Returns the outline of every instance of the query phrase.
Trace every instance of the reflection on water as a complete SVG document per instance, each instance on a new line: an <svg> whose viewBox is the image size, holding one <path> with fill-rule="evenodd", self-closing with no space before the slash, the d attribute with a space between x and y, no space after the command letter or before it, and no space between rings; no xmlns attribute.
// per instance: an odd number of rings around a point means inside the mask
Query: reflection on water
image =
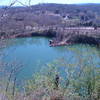
<svg viewBox="0 0 100 100"><path fill-rule="evenodd" d="M6 55L7 54L6 58L2 59L5 60L7 62L11 62L15 61L20 62L24 65L23 70L18 73L17 76L19 80L31 78L34 73L38 72L42 68L44 64L49 63L57 59L63 58L68 60L68 61L72 63L76 63L78 62L77 57L82 57L82 59L88 58L88 57L92 56L94 62L99 62L100 53L98 48L92 46L92 47L88 45L81 45L83 44L69 46L53 47L49 47L48 43L48 38L38 37L34 37L32 38L12 39L7 41L9 42L7 46L7 47L3 49L3 53L4 51Z"/></svg>

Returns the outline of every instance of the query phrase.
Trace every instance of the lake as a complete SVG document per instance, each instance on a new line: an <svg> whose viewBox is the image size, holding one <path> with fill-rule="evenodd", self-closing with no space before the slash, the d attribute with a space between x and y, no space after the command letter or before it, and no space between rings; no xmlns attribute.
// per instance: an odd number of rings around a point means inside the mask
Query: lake
<svg viewBox="0 0 100 100"><path fill-rule="evenodd" d="M64 58L68 60L72 63L80 62L77 60L77 56L80 55L81 55L82 59L85 58L89 58L87 57L91 56L93 61L98 64L100 56L100 52L99 48L97 48L93 46L85 45L81 44L77 44L68 46L50 47L49 44L49 40L48 38L38 37L33 37L31 38L26 38L12 39L8 40L8 44L6 48L2 49L2 52L4 52L6 56L3 59L3 61L10 63L15 63L19 64L19 63L23 65L22 70L20 71L16 74L19 81L20 80L26 80L31 78L33 74L37 73L38 72L42 69L45 64L50 63L57 59Z"/></svg>

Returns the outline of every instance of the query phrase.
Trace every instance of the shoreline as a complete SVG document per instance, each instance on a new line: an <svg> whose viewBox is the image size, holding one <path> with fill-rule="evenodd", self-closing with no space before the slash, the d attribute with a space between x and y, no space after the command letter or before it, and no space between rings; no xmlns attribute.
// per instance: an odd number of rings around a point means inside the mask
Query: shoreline
<svg viewBox="0 0 100 100"><path fill-rule="evenodd" d="M1 36L1 39L12 38L17 38L30 37L39 36L48 37L52 39L52 42L49 43L51 47L52 46L58 46L67 45L71 45L77 43L86 43L91 45L92 44L96 45L100 45L100 28L95 29L92 27L65 27L67 28L58 27L60 28L56 27L52 27L54 28L48 27L38 27L37 29L35 28L36 30L27 31L22 33L18 33L14 32L17 34L7 35L9 36L4 35L6 36Z"/></svg>

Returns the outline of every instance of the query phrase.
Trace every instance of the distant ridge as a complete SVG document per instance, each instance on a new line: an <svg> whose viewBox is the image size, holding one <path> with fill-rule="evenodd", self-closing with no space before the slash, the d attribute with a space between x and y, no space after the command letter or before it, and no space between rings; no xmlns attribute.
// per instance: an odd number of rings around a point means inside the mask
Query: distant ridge
<svg viewBox="0 0 100 100"><path fill-rule="evenodd" d="M75 3L69 4L65 3L67 4L59 3L37 3L39 4L34 4L30 6L43 5L100 5L100 3ZM0 8L9 7L6 5L1 5ZM24 7L22 6L12 6L15 7Z"/></svg>

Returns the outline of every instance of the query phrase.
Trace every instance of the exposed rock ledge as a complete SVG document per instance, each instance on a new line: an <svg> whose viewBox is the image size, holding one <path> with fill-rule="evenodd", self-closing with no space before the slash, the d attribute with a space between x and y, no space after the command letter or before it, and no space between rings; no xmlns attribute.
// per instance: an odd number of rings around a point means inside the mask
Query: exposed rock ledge
<svg viewBox="0 0 100 100"><path fill-rule="evenodd" d="M9 38L13 38L26 37L38 36L42 36L53 37L53 38L50 42L50 46L55 46L68 45L76 43L84 43L98 45L100 44L100 28L95 29L92 27L72 27L70 28L66 27L68 28L64 28L58 27L60 28L54 27L53 28L47 27L43 28L45 27L37 27L39 28L35 28L35 30L28 31L23 33L14 34L9 36L3 36L0 38L7 38L5 37Z"/></svg>

